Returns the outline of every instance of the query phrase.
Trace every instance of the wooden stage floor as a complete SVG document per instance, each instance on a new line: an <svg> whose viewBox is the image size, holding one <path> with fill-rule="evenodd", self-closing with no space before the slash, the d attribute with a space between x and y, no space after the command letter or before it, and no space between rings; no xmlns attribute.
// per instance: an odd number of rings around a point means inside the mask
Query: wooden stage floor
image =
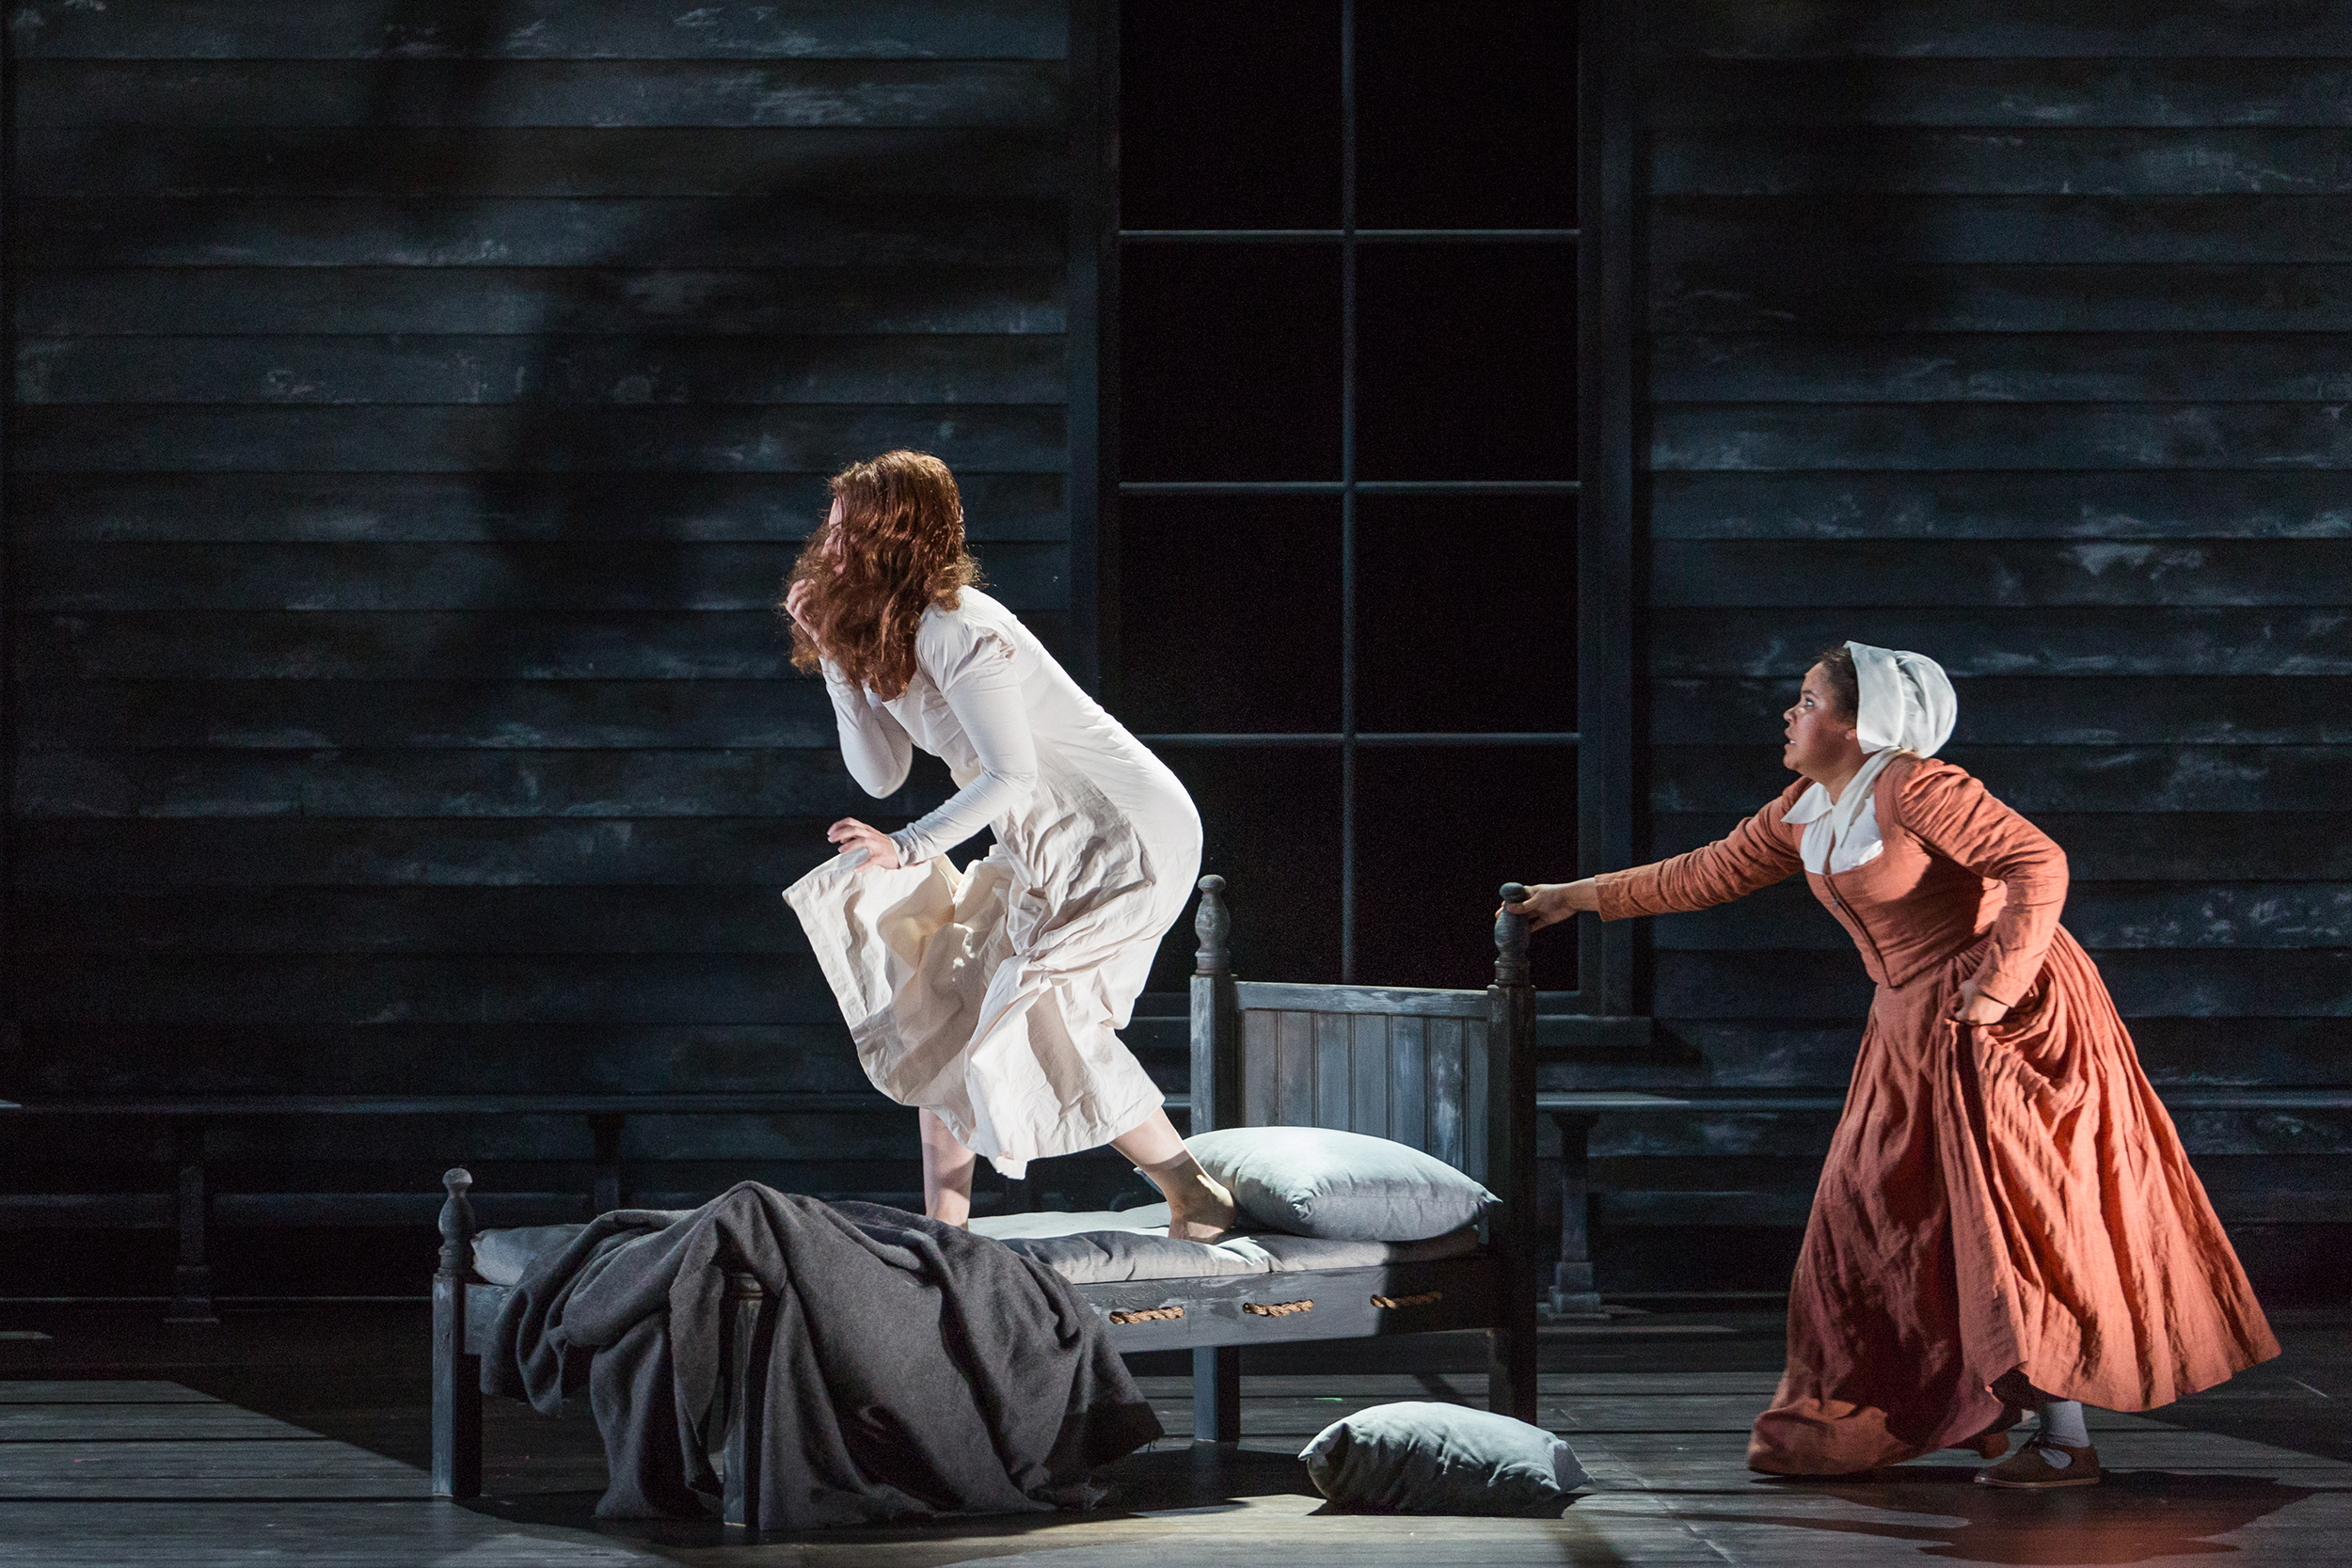
<svg viewBox="0 0 2352 1568"><path fill-rule="evenodd" d="M487 1420L488 1499L455 1505L425 1495L425 1318L420 1306L230 1311L218 1329L160 1327L153 1309L0 1308L0 1561L20 1568L132 1564L615 1568L663 1563L942 1568L959 1562L1089 1568L1373 1568L1432 1565L1783 1565L1923 1563L2350 1565L2352 1546L2352 1315L2280 1314L2286 1355L2229 1386L2148 1417L2092 1416L2107 1483L2039 1497L1973 1486L1971 1455L1948 1453L1857 1481L1794 1484L1754 1477L1740 1465L1746 1424L1772 1389L1779 1360L1778 1318L1756 1312L1645 1316L1546 1332L1543 1419L1573 1443L1597 1483L1558 1520L1395 1519L1325 1514L1295 1456L1308 1436L1346 1410L1395 1399L1480 1398L1472 1345L1454 1336L1374 1347L1310 1347L1245 1382L1245 1443L1222 1452L1168 1439L1108 1471L1114 1493L1095 1511L732 1543L714 1526L596 1526L590 1517L604 1468L584 1402L557 1419L501 1403ZM1145 1384L1171 1432L1188 1425L1187 1381L1152 1375Z"/></svg>

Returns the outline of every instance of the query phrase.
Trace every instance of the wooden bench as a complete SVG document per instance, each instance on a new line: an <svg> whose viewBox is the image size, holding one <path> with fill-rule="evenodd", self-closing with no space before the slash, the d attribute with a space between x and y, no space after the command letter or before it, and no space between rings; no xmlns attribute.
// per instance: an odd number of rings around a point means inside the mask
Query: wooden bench
<svg viewBox="0 0 2352 1568"><path fill-rule="evenodd" d="M173 1128L177 1183L174 1193L0 1194L0 1227L78 1226L177 1230L180 1250L167 1322L215 1322L209 1233L223 1216L251 1224L431 1226L441 1199L426 1193L223 1194L215 1190L207 1164L208 1128L221 1120L289 1117L544 1116L581 1117L590 1135L594 1176L584 1193L494 1194L484 1200L500 1223L519 1224L572 1219L619 1207L625 1189L620 1138L631 1115L899 1114L901 1107L864 1092L786 1091L729 1093L380 1096L268 1095L126 1098L0 1103L0 1116L150 1119ZM1594 1193L1589 1165L1590 1136L1603 1117L1695 1117L1748 1113L1836 1113L1844 1096L1830 1090L1676 1086L1542 1091L1534 1101L1559 1132L1562 1152L1559 1259L1543 1293L1554 1317L1601 1316L1591 1238L1596 1220L1667 1226L1803 1226L1810 1200L1794 1192ZM2352 1112L2352 1089L2158 1086L2171 1112ZM2352 1194L2333 1189L2294 1194L2253 1213L2233 1197L2216 1196L2225 1220L2315 1223L2352 1220ZM1172 1117L1187 1116L1190 1097L1173 1093L1167 1101ZM1537 1019L1539 1046L1549 1024L1595 1022ZM1035 1201L1025 1184L1010 1198L1014 1208Z"/></svg>
<svg viewBox="0 0 2352 1568"><path fill-rule="evenodd" d="M1560 1135L1562 1152L1560 1255L1548 1293L1551 1312L1562 1318L1601 1316L1590 1240L1596 1207L1589 1166L1590 1134L1602 1117L1634 1116L1688 1117L1749 1113L1836 1114L1844 1104L1843 1093L1820 1090L1675 1087L1544 1091L1534 1097L1537 1109L1550 1117ZM1810 1193L1714 1193L1613 1195L1601 1211L1626 1222L1680 1226L1803 1227L1810 1209ZM2352 1110L2352 1089L2157 1086L2169 1112L2339 1112ZM2259 1218L2311 1222L2352 1220L2352 1192L2331 1191L2296 1195L2302 1200ZM2256 1218L2224 1207L2224 1220Z"/></svg>
<svg viewBox="0 0 2352 1568"><path fill-rule="evenodd" d="M0 1220L20 1225L79 1225L178 1230L179 1255L167 1323L216 1323L208 1233L224 1212L262 1224L432 1226L441 1200L431 1194L325 1193L225 1194L215 1191L208 1165L209 1129L221 1121L323 1117L444 1117L523 1115L582 1118L591 1136L594 1177L582 1194L507 1194L493 1200L500 1219L514 1224L578 1219L620 1207L623 1193L621 1138L629 1116L822 1114L846 1115L903 1114L899 1106L863 1091L711 1093L383 1096L268 1095L131 1098L0 1103L10 1114L30 1117L146 1119L171 1127L178 1186L173 1194L0 1194Z"/></svg>

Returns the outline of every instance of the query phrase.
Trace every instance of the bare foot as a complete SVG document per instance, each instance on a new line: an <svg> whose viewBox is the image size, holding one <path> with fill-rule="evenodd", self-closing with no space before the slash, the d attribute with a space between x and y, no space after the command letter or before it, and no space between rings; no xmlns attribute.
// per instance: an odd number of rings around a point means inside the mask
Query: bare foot
<svg viewBox="0 0 2352 1568"><path fill-rule="evenodd" d="M1167 1233L1175 1239L1211 1241L1233 1227L1239 1214L1231 1192L1206 1173L1175 1132L1163 1108L1158 1108L1130 1132L1112 1141L1112 1146L1134 1164L1169 1203L1171 1215Z"/></svg>
<svg viewBox="0 0 2352 1568"><path fill-rule="evenodd" d="M1167 1231L1171 1238L1211 1243L1232 1229L1238 1220L1238 1209L1229 1190L1194 1164L1189 1174L1191 1180L1171 1182L1168 1194L1172 1214Z"/></svg>

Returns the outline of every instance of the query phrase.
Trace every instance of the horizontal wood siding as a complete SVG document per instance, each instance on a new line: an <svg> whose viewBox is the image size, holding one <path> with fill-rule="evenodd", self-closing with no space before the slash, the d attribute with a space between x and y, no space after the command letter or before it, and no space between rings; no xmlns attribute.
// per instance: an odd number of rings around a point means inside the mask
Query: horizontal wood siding
<svg viewBox="0 0 2352 1568"><path fill-rule="evenodd" d="M779 891L828 853L824 824L850 812L896 822L945 793L942 771L876 802L847 780L821 687L792 673L771 604L839 465L898 444L933 450L957 467L990 584L1051 641L1071 625L1064 327L1068 14L1060 0L847 0L687 9L531 0L82 6L36 2L12 11L10 578L21 1087L32 1095L864 1088L846 1032ZM633 1184L652 1191L729 1180L727 1161L809 1190L912 1191L911 1118L877 1101L880 1117L644 1118L627 1134ZM436 1178L439 1160L585 1160L584 1126L520 1120L446 1138L410 1121L275 1135L326 1185ZM566 1190L511 1164L485 1188ZM77 1150L42 1134L49 1176ZM103 1162L151 1135L89 1142Z"/></svg>
<svg viewBox="0 0 2352 1568"><path fill-rule="evenodd" d="M2352 456L2343 342L2352 302L2352 12L2327 5L2238 6L2171 0L2122 9L2025 0L1756 8L1677 0L1641 8L1645 279L1647 849L1660 856L1712 840L1779 791L1778 716L1815 649L1850 637L1931 653L1956 678L1960 725L1947 753L2058 838L2074 868L2066 923L2093 952L2159 1083L2341 1086L2352 1078ZM1844 1081L1870 990L1847 939L1794 885L1722 910L1654 922L1648 975L1672 1072L1724 1084L1836 1085ZM1674 1129L1605 1121L1595 1142L1603 1187L1809 1186L1827 1122L1761 1116ZM2335 1119L2226 1117L2190 1118L2200 1159L2347 1147ZM1728 1177L1693 1175L1674 1163L1705 1153L1763 1160Z"/></svg>

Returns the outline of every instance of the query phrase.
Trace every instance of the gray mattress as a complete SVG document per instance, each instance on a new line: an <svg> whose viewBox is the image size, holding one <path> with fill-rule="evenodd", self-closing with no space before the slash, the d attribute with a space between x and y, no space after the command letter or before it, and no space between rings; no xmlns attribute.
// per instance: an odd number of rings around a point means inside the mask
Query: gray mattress
<svg viewBox="0 0 2352 1568"><path fill-rule="evenodd" d="M1374 1267L1450 1258L1476 1250L1474 1227L1420 1242L1395 1243L1325 1240L1261 1230L1231 1233L1216 1243L1173 1240L1165 1235L1168 1211L1164 1203L1117 1212L1019 1213L974 1218L970 1228L1024 1251L1076 1284L1220 1277ZM475 1272L492 1284L513 1286L539 1253L560 1247L585 1227L577 1224L486 1230L474 1237Z"/></svg>

